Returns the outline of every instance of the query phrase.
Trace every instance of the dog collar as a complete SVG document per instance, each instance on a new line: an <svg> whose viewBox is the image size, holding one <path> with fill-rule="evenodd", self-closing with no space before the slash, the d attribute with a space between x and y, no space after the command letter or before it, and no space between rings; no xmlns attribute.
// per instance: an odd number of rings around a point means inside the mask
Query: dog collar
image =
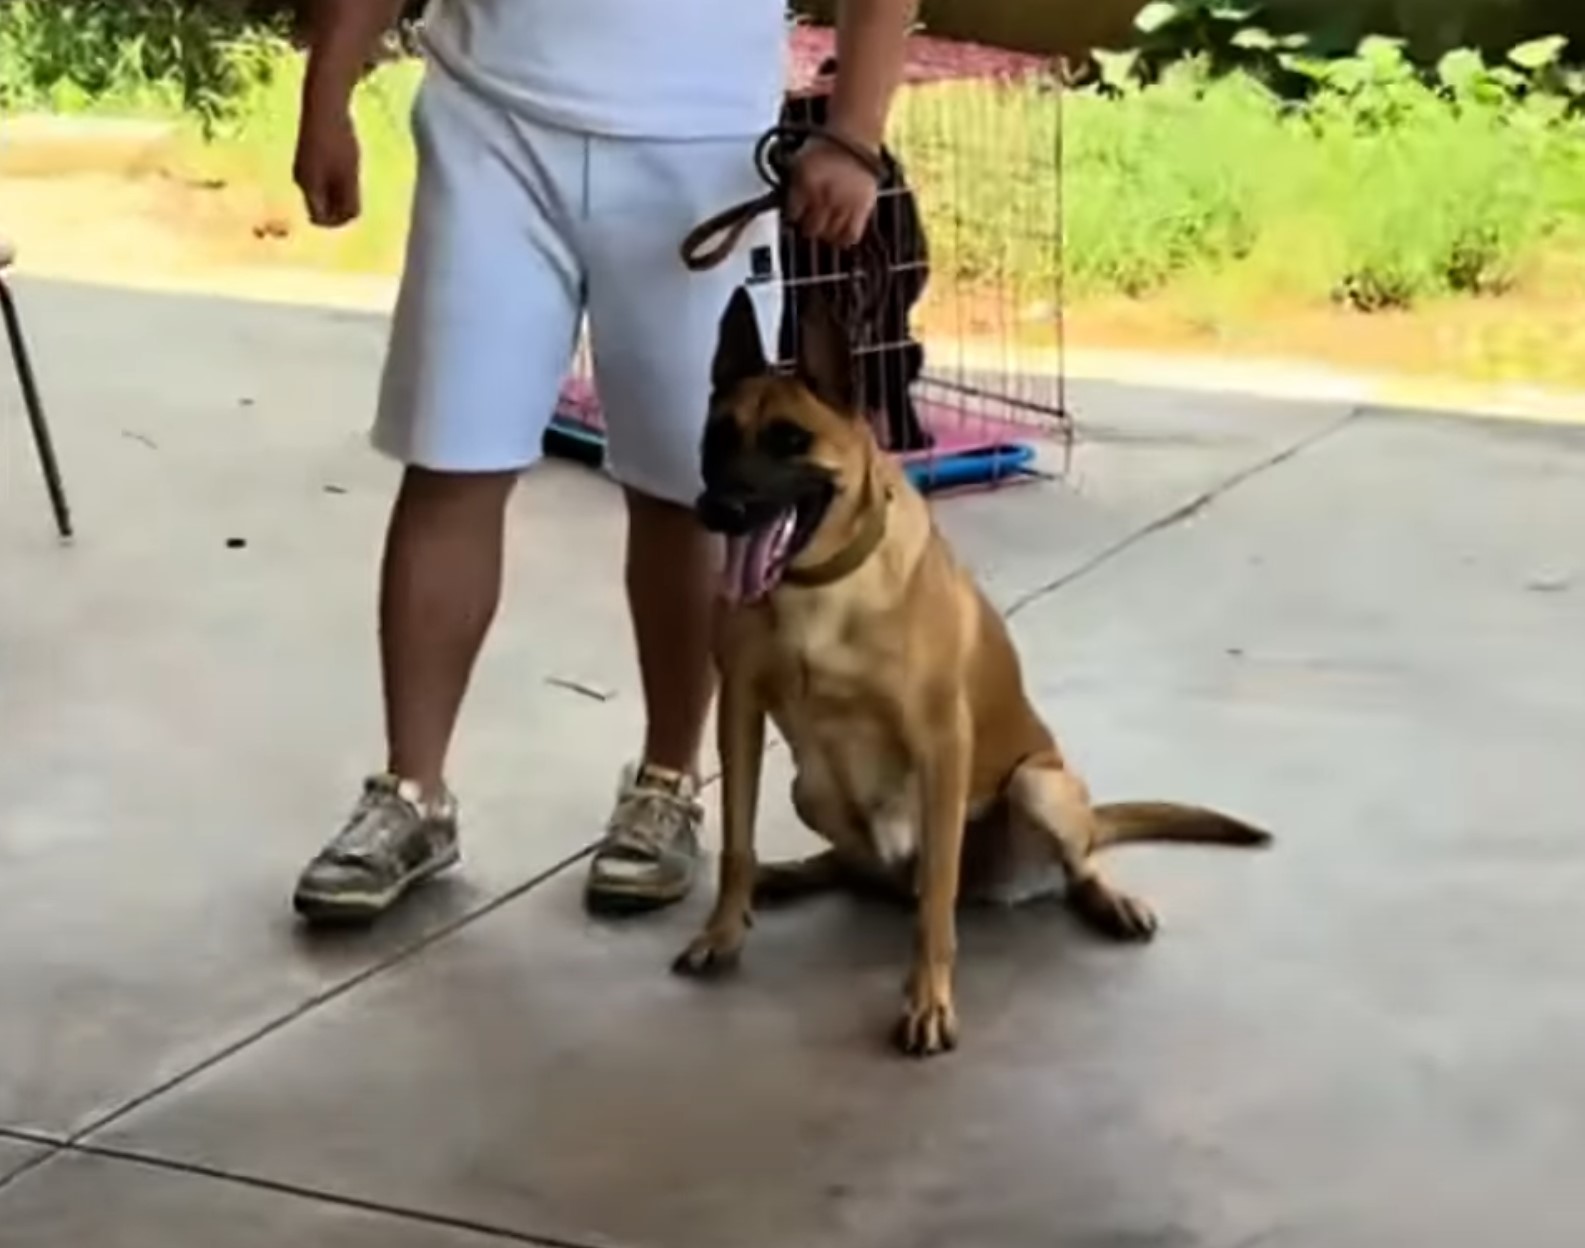
<svg viewBox="0 0 1585 1248"><path fill-rule="evenodd" d="M848 544L830 557L817 564L806 567L789 566L781 578L784 583L805 588L829 585L853 573L870 557L885 536L887 511L892 495L888 488L880 506L864 506L859 530ZM865 490L868 496L873 488Z"/></svg>

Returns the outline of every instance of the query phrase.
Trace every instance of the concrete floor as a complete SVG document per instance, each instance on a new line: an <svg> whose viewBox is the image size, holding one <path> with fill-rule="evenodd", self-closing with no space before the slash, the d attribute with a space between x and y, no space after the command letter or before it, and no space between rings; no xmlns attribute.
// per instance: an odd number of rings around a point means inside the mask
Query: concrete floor
<svg viewBox="0 0 1585 1248"><path fill-rule="evenodd" d="M1100 794L1203 799L1273 826L1281 846L1268 855L1142 849L1117 856L1116 872L1164 912L1162 939L1144 950L1100 946L1051 908L976 917L965 927L960 1053L925 1066L896 1061L883 1045L909 935L901 917L834 902L763 918L739 981L706 991L664 973L706 900L645 924L595 925L578 910L579 855L605 817L615 766L638 732L636 682L614 579L619 521L608 485L579 469L548 468L517 499L510 598L470 703L456 758L468 825L466 869L367 937L307 941L284 904L294 870L334 826L375 753L377 713L370 619L373 562L392 475L361 442L382 340L378 322L342 315L33 284L22 289L83 535L70 550L54 546L14 404L0 412L0 1243L7 1248L247 1248L285 1243L392 1248L518 1242L665 1248L1245 1248L1576 1247L1585 1236L1574 1171L1585 1157L1581 896L1585 710L1585 432L1084 386L1074 396L1084 436L1073 481L949 503L942 520L1013 617L1035 693ZM803 844L780 795L778 756L766 815L773 848Z"/></svg>

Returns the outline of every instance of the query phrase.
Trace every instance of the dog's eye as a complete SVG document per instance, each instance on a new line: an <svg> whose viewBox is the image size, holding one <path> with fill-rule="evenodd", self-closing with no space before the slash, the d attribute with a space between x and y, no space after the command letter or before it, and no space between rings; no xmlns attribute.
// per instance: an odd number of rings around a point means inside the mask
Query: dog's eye
<svg viewBox="0 0 1585 1248"><path fill-rule="evenodd" d="M770 457L780 459L793 458L807 454L813 444L813 438L809 431L791 420L779 419L773 421L762 429L757 440L759 448Z"/></svg>

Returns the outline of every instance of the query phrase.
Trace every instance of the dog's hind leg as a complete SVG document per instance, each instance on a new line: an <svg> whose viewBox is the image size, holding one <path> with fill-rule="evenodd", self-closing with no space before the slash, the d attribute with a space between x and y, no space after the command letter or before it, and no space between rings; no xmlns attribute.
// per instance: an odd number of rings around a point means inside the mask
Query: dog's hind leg
<svg viewBox="0 0 1585 1248"><path fill-rule="evenodd" d="M1094 930L1119 941L1147 941L1154 936L1159 922L1148 904L1112 886L1101 874L1092 856L1100 841L1100 825L1083 781L1057 759L1038 756L1022 764L1013 775L1007 793L1010 818L1021 822L1020 834L1029 829L1047 835L1053 842L1067 880L1067 901L1076 914Z"/></svg>
<svg viewBox="0 0 1585 1248"><path fill-rule="evenodd" d="M827 850L803 859L779 863L767 863L759 866L754 883L754 901L767 906L781 905L845 888L849 884L848 874L835 850Z"/></svg>
<svg viewBox="0 0 1585 1248"><path fill-rule="evenodd" d="M801 773L791 784L791 801L802 824L830 845L843 845L848 851L831 848L800 860L762 864L756 873L754 902L769 906L784 904L835 891L878 896L913 904L911 874L906 884L898 870L888 871L883 863L867 861L869 855L855 849L871 840L862 818L827 784L813 783Z"/></svg>

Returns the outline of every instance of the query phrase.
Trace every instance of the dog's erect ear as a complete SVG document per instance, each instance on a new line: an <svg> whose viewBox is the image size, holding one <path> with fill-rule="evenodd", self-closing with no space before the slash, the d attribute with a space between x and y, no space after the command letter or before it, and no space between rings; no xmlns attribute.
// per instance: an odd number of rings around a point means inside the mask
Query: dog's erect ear
<svg viewBox="0 0 1585 1248"><path fill-rule="evenodd" d="M847 334L837 319L827 299L815 292L802 301L799 323L794 327L796 338L796 369L799 379L826 405L844 416L853 414L856 406L855 364Z"/></svg>
<svg viewBox="0 0 1585 1248"><path fill-rule="evenodd" d="M769 369L752 300L743 287L738 287L734 292L721 319L717 347L712 369L712 390L717 395L726 393L745 381L765 374Z"/></svg>

